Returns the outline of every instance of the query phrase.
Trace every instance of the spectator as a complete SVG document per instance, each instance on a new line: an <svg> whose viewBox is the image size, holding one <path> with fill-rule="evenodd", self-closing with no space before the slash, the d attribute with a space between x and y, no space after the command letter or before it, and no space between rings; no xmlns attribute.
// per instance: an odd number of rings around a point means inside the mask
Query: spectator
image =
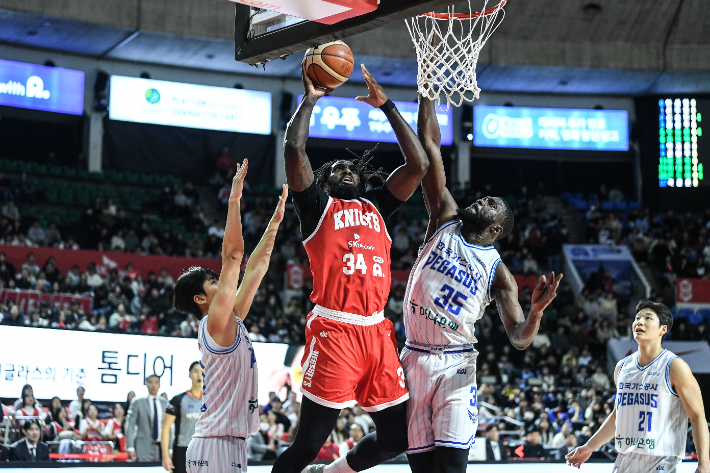
<svg viewBox="0 0 710 473"><path fill-rule="evenodd" d="M19 307L16 305L14 305L10 308L9 313L5 314L4 318L2 320L2 325L17 326L26 326L27 322L24 316L19 312Z"/></svg>
<svg viewBox="0 0 710 473"><path fill-rule="evenodd" d="M40 270L39 266L36 265L35 260L35 254L31 252L27 254L27 261L21 266L21 270L25 269L29 271L35 277L39 274Z"/></svg>
<svg viewBox="0 0 710 473"><path fill-rule="evenodd" d="M610 389L611 385L608 375L604 371L603 366L597 366L596 371L590 378L589 382L591 387L599 389Z"/></svg>
<svg viewBox="0 0 710 473"><path fill-rule="evenodd" d="M96 264L92 262L88 265L86 273L84 273L86 276L86 284L92 288L96 288L103 285L104 281L102 277L96 272Z"/></svg>
<svg viewBox="0 0 710 473"><path fill-rule="evenodd" d="M160 378L154 374L148 377L146 381L148 396L133 401L130 406L126 421L126 445L130 460L147 461L159 461L160 455L160 427L167 405L167 401L157 396L160 388Z"/></svg>
<svg viewBox="0 0 710 473"><path fill-rule="evenodd" d="M528 431L524 445L523 454L523 458L538 458L540 459L545 458L545 452L543 447L540 442L541 442L541 437L540 432L537 428L533 428Z"/></svg>
<svg viewBox="0 0 710 473"><path fill-rule="evenodd" d="M82 440L91 442L96 441L101 441L105 439L104 428L100 423L98 419L98 408L92 404L87 408L87 417L81 420L79 429Z"/></svg>
<svg viewBox="0 0 710 473"><path fill-rule="evenodd" d="M486 461L508 461L508 454L504 444L500 439L498 427L493 423L489 423L486 428L486 442L485 446L486 450Z"/></svg>
<svg viewBox="0 0 710 473"><path fill-rule="evenodd" d="M231 155L228 147L225 147L216 162L217 169L226 176L232 169L236 168L235 162Z"/></svg>
<svg viewBox="0 0 710 473"><path fill-rule="evenodd" d="M1 464L8 461L9 459L10 449L4 445L0 444L0 464Z"/></svg>
<svg viewBox="0 0 710 473"><path fill-rule="evenodd" d="M9 460L14 461L35 462L50 461L49 454L49 449L47 444L39 441L41 432L39 421L35 420L31 420L24 423L23 430L25 438L18 441L10 446Z"/></svg>
<svg viewBox="0 0 710 473"><path fill-rule="evenodd" d="M168 272L167 268L162 268L160 274L160 275L157 279L160 284L164 287L171 287L171 288L175 286L175 282Z"/></svg>
<svg viewBox="0 0 710 473"><path fill-rule="evenodd" d="M125 424L125 409L122 403L115 403L113 410L114 417L108 420L104 427L103 436L109 440L114 440L114 447L116 451L125 451L125 443L119 441L124 438Z"/></svg>
<svg viewBox="0 0 710 473"><path fill-rule="evenodd" d="M60 406L52 412L52 421L48 424L48 428L47 441L51 441L55 440L60 433L66 431L70 431L72 430L67 419L67 412L64 408Z"/></svg>
<svg viewBox="0 0 710 473"><path fill-rule="evenodd" d="M569 432L566 437L564 444L556 450L555 455L555 459L558 461L564 461L566 455L577 447L577 438L574 432Z"/></svg>
<svg viewBox="0 0 710 473"><path fill-rule="evenodd" d="M552 427L548 419L545 418L540 420L539 425L541 436L541 443L545 449L552 448L552 444L554 437L556 433Z"/></svg>
<svg viewBox="0 0 710 473"><path fill-rule="evenodd" d="M522 264L522 270L524 274L539 274L540 272L539 267L537 261L533 257L532 253L528 252Z"/></svg>
<svg viewBox="0 0 710 473"><path fill-rule="evenodd" d="M556 450L565 444L566 438L571 431L571 426L568 422L564 422L561 426L559 431L554 437L551 444L551 448Z"/></svg>
<svg viewBox="0 0 710 473"><path fill-rule="evenodd" d="M19 211L15 205L13 199L8 202L2 207L1 214L7 218L13 221L19 221L21 217Z"/></svg>
<svg viewBox="0 0 710 473"><path fill-rule="evenodd" d="M247 439L247 460L249 463L254 462L259 462L263 460L266 453L275 451L275 445L272 443L267 443L265 439L269 424L266 422L260 422L260 430L250 435Z"/></svg>
<svg viewBox="0 0 710 473"><path fill-rule="evenodd" d="M328 461L337 460L339 457L339 450L338 446L333 443L332 439L332 435L329 434L324 444L321 448L315 460L315 461L319 461L328 460Z"/></svg>
<svg viewBox="0 0 710 473"><path fill-rule="evenodd" d="M85 388L81 386L79 386L76 391L77 395L77 399L72 401L69 406L69 419L75 419L77 415L81 412L82 408L84 402Z"/></svg>
<svg viewBox="0 0 710 473"><path fill-rule="evenodd" d="M35 220L33 224L28 230L27 238L39 246L44 246L47 241L46 234L45 230L41 226L39 220Z"/></svg>
<svg viewBox="0 0 710 473"><path fill-rule="evenodd" d="M21 391L21 396L14 402L13 406L13 410L17 411L19 409L24 405L24 399L26 395L33 395L33 387L29 384L25 384ZM40 405L38 401L36 406L41 408L41 403Z"/></svg>
<svg viewBox="0 0 710 473"><path fill-rule="evenodd" d="M342 443L339 447L339 457L342 457L346 455L348 451L352 450L357 444L365 435L363 428L360 424L356 423L352 423L349 431L350 437Z"/></svg>
<svg viewBox="0 0 710 473"><path fill-rule="evenodd" d="M249 337L252 342L262 342L262 343L267 341L266 337L262 334L261 335L259 327L257 324L253 324L250 329L248 335Z"/></svg>

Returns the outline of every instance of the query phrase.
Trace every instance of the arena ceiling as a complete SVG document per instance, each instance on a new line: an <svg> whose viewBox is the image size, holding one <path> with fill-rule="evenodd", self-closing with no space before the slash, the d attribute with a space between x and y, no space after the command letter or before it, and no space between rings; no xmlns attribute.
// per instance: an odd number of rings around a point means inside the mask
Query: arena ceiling
<svg viewBox="0 0 710 473"><path fill-rule="evenodd" d="M510 0L506 9L506 18L484 49L478 67L479 84L483 90L514 92L642 95L652 93L710 93L710 12L706 0ZM64 0L0 0L0 43L71 53L85 56L235 73L258 74L297 78L300 73L300 54L268 63L265 71L234 61L233 25L234 5L223 0ZM409 35L402 21L346 39L359 61L363 62L383 84L408 86L415 85L416 63ZM352 80L362 80L356 73Z"/></svg>

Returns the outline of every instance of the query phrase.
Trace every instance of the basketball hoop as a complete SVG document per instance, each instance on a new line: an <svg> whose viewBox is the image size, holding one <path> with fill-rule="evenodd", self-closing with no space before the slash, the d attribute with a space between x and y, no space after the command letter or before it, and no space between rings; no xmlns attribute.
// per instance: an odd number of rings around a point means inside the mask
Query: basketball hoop
<svg viewBox="0 0 710 473"><path fill-rule="evenodd" d="M418 66L417 82L419 93L432 100L438 100L441 109L441 93L446 95L446 111L452 105L459 107L465 102L471 102L479 97L480 92L476 79L476 66L480 52L486 42L503 20L505 15L503 8L508 0L501 0L494 7L488 8L491 0L484 0L483 10L473 12L469 1L469 13L455 13L453 6L449 7L447 13L426 13L413 18L406 23L416 50Z"/></svg>

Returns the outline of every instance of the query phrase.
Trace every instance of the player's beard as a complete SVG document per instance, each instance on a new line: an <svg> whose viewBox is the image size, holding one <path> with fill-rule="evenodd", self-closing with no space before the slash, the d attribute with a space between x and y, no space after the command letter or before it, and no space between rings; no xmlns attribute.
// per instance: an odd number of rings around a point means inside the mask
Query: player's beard
<svg viewBox="0 0 710 473"><path fill-rule="evenodd" d="M496 219L495 215L482 213L483 212L474 213L467 209L457 209L457 215L462 221L466 230L478 236L483 236L487 228L496 223Z"/></svg>
<svg viewBox="0 0 710 473"><path fill-rule="evenodd" d="M354 200L360 198L362 194L359 187L354 185L348 184L340 183L333 188L329 193L331 197L340 199L349 200Z"/></svg>

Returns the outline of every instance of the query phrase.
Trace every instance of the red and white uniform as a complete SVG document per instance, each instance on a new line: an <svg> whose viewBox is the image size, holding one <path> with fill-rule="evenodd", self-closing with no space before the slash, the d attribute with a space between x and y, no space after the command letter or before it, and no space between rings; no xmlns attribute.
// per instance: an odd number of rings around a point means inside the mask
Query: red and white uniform
<svg viewBox="0 0 710 473"><path fill-rule="evenodd" d="M313 281L311 299L316 305L308 317L306 332L306 348L302 362L303 374L302 393L317 404L335 408L349 407L358 402L365 411L378 411L406 401L409 397L402 368L398 358L393 326L383 315L390 288L390 253L391 241L378 206L366 197L354 200L346 200L329 197L319 189L325 205L314 231L304 235L304 245L309 257Z"/></svg>

